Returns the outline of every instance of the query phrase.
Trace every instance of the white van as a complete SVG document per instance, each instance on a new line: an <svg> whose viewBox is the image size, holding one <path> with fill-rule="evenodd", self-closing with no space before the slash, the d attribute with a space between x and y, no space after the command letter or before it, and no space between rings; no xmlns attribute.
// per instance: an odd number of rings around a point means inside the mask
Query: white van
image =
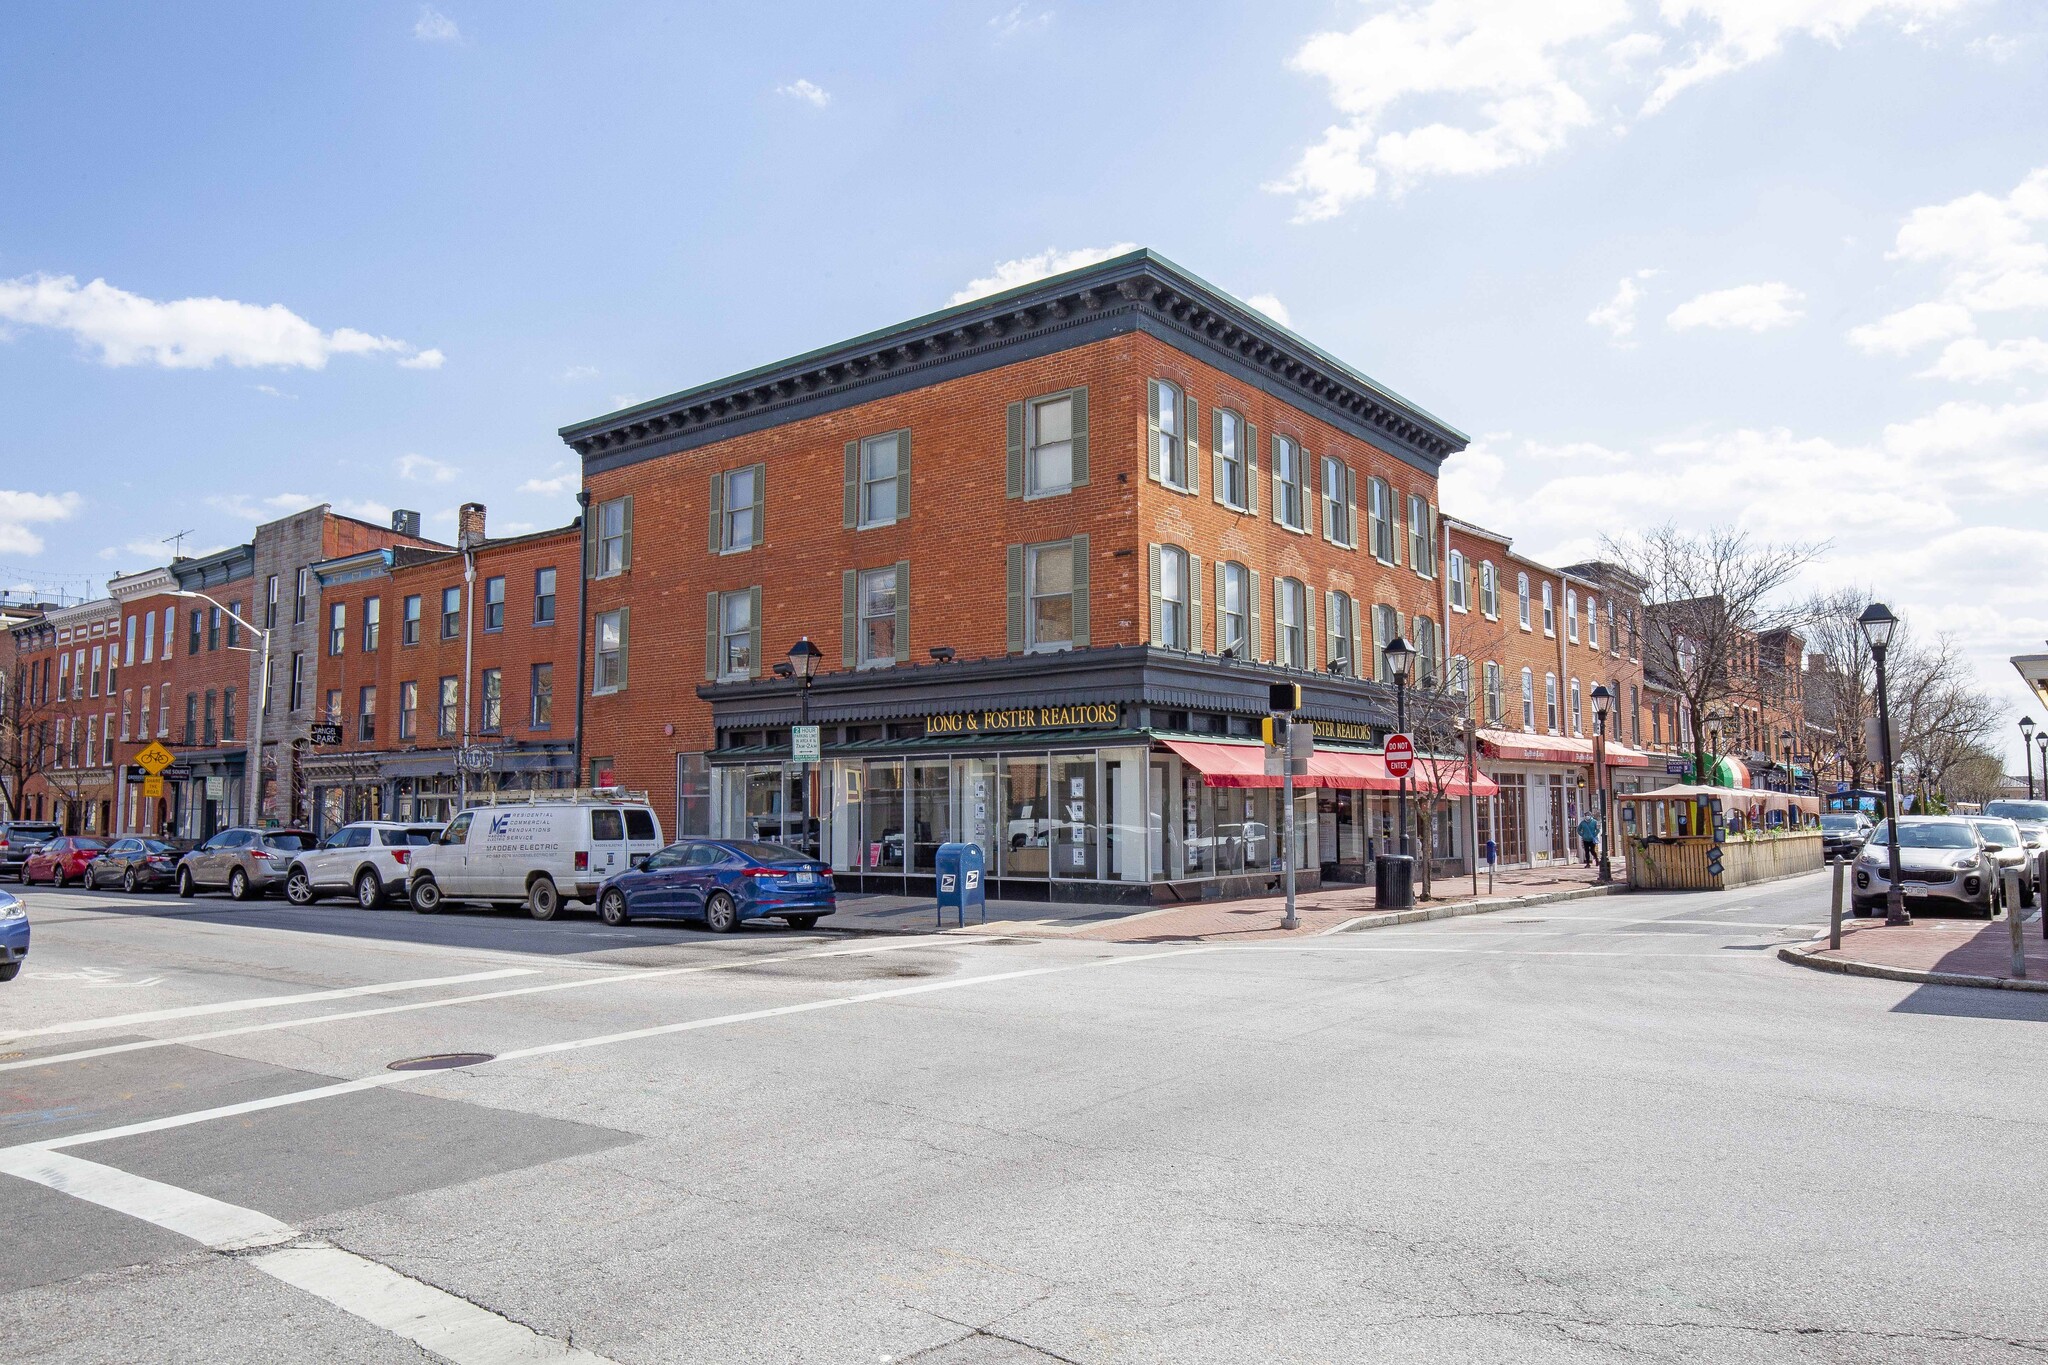
<svg viewBox="0 0 2048 1365"><path fill-rule="evenodd" d="M415 850L407 888L414 910L432 914L443 901L487 901L503 906L524 904L534 919L554 919L565 899L593 903L604 880L635 865L663 846L660 824L643 793L579 789L487 794L452 820L435 843Z"/></svg>

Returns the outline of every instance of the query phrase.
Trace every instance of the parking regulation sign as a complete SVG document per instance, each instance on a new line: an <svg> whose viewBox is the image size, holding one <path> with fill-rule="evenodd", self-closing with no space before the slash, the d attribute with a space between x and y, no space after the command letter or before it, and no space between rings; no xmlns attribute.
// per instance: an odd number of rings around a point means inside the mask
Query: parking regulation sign
<svg viewBox="0 0 2048 1365"><path fill-rule="evenodd" d="M1395 733L1388 736L1384 746L1385 763L1389 774L1399 779L1408 776L1412 768L1414 760L1414 747L1411 738L1404 733Z"/></svg>

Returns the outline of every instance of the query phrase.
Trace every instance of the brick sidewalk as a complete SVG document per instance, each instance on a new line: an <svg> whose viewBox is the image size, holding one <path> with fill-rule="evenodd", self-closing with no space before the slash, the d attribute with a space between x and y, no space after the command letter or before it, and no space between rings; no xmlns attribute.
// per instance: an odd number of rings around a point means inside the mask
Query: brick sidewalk
<svg viewBox="0 0 2048 1365"><path fill-rule="evenodd" d="M2022 912L2027 980L2012 981L2010 922L1918 917L1908 926L1891 927L1876 919L1847 921L1841 950L1829 950L1824 941L1781 950L1780 956L1802 965L1903 980L2048 990L2048 941L2042 938L2038 913Z"/></svg>

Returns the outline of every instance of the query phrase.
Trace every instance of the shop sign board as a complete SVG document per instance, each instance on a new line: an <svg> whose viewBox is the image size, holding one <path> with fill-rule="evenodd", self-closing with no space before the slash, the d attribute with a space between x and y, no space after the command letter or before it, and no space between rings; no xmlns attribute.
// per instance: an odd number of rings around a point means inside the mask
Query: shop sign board
<svg viewBox="0 0 2048 1365"><path fill-rule="evenodd" d="M1326 741L1371 744L1375 738L1374 729L1369 723L1316 719L1305 723L1317 739Z"/></svg>
<svg viewBox="0 0 2048 1365"><path fill-rule="evenodd" d="M315 723L309 726L308 735L310 743L316 746L334 746L343 743L343 727L338 723Z"/></svg>
<svg viewBox="0 0 2048 1365"><path fill-rule="evenodd" d="M927 737L1077 728L1115 728L1121 721L1118 703L1106 702L993 708L928 715L925 719L924 732Z"/></svg>

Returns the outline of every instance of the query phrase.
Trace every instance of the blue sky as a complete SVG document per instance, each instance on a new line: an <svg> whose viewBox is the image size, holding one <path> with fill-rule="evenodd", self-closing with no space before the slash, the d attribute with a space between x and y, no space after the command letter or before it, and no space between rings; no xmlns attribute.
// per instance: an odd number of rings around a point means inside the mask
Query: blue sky
<svg viewBox="0 0 2048 1365"><path fill-rule="evenodd" d="M487 501L496 531L567 521L574 479L557 426L942 306L963 290L1136 242L1281 313L1294 328L1479 438L1445 473L1448 510L1509 531L1538 556L1580 555L1614 525L1732 520L1765 536L1833 539L1813 581L1871 583L1921 629L1957 631L2015 712L2028 704L2002 658L2048 636L2032 566L2048 551L2048 12L1990 0L1423 0L1405 4L526 5L447 3L38 6L16 13L0 42L0 583L73 588L162 560L160 537L189 528L188 552L238 541L258 519L318 498L370 515L409 505L445 534L459 500Z"/></svg>

